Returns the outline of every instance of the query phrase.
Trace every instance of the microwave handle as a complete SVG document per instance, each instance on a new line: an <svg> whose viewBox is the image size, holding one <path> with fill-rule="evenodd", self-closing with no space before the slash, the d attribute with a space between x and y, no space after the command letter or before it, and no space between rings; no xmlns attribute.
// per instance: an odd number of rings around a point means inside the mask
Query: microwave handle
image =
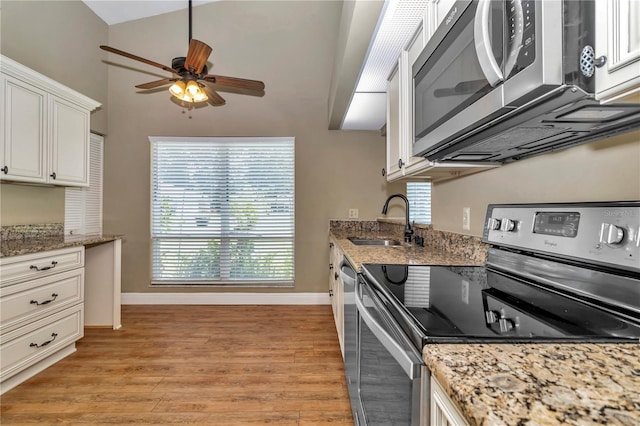
<svg viewBox="0 0 640 426"><path fill-rule="evenodd" d="M474 20L474 32L475 48L478 60L482 70L489 84L494 87L503 80L503 75L499 65L496 60L493 54L490 39L489 29L490 23L489 15L491 7L491 0L479 0Z"/></svg>

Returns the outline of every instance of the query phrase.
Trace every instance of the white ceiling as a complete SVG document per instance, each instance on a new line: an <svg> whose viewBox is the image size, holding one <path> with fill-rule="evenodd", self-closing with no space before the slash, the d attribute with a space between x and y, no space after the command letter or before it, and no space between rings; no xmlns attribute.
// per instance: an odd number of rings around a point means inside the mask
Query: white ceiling
<svg viewBox="0 0 640 426"><path fill-rule="evenodd" d="M423 17L428 0L385 0L385 5L383 9L373 38L370 45L349 107L345 115L341 128L347 130L378 130L386 123L386 96L387 78L396 65L401 49L407 45ZM187 8L189 0L82 0L86 5L108 25L144 18ZM193 0L193 7L212 2L219 0Z"/></svg>
<svg viewBox="0 0 640 426"><path fill-rule="evenodd" d="M98 16L106 23L110 25L167 13L188 8L188 0L83 0L84 3ZM193 7L203 4L212 2L218 0L193 0Z"/></svg>

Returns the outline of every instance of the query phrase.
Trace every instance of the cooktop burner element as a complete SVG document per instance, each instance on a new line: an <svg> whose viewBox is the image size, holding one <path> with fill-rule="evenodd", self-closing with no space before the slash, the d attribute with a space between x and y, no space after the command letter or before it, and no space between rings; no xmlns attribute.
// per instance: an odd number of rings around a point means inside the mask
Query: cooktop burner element
<svg viewBox="0 0 640 426"><path fill-rule="evenodd" d="M388 265L363 265L363 277L417 347L430 343L473 342L640 342L640 210L640 202L615 203L546 204L542 205L489 205L483 241L491 245L486 266Z"/></svg>

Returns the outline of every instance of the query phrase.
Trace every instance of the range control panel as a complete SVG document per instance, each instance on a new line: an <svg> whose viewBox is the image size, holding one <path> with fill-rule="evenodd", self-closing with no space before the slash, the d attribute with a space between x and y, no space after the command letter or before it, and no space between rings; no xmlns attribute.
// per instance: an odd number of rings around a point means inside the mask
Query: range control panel
<svg viewBox="0 0 640 426"><path fill-rule="evenodd" d="M640 272L640 201L635 202L603 203L531 204L509 205L488 205L483 241L490 244L532 252L546 253L583 262L612 266L628 270Z"/></svg>

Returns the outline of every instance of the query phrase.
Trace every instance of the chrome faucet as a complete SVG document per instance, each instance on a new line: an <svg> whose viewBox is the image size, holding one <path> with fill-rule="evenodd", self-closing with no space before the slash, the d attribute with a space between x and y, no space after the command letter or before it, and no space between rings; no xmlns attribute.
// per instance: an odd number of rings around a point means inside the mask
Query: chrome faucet
<svg viewBox="0 0 640 426"><path fill-rule="evenodd" d="M411 243L413 232L414 232L411 226L409 216L409 201L405 195L401 194L395 194L388 197L383 207L382 212L383 215L387 215L388 207L390 200L397 197L403 199L406 205L406 221L404 231L404 242Z"/></svg>

